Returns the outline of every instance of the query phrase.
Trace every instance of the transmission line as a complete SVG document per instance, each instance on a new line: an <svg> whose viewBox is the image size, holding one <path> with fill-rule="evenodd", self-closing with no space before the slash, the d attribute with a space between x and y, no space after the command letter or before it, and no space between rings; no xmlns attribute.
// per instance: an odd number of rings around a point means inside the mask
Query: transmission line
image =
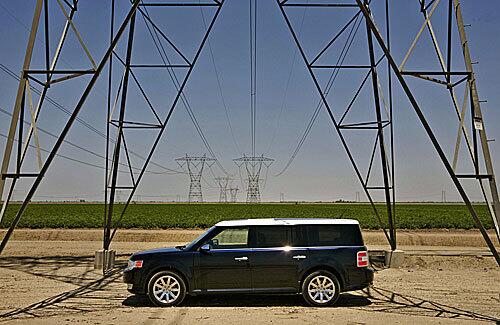
<svg viewBox="0 0 500 325"><path fill-rule="evenodd" d="M71 157L61 154L57 153L56 156L68 160L79 163L84 165L93 167L98 168L102 170L106 169L102 166L89 162ZM159 175L160 174L164 174L163 172L159 172L147 171L148 173L153 174ZM41 151L45 153L49 153L52 151L42 148L40 148ZM0 137L7 139L8 139L8 136L2 133L0 133ZM121 170L119 170L119 172L126 173L130 173L129 171ZM27 145L32 148L36 148L37 147L31 144ZM15 137L14 142L18 142L18 141L17 137L16 139Z"/></svg>
<svg viewBox="0 0 500 325"><path fill-rule="evenodd" d="M177 91L180 92L180 97L181 101L186 109L190 118L194 125L204 145L221 170L226 174L229 175L229 174L225 169L217 158L197 120L197 119L189 103L185 94L185 90L180 91L180 83L175 72L170 66L167 71ZM152 32L149 23L153 24L146 7L144 9L138 8L141 13L148 31L151 36L157 50L162 60L165 65L170 65L171 63L166 51L159 37L158 32L154 27Z"/></svg>
<svg viewBox="0 0 500 325"><path fill-rule="evenodd" d="M76 117L76 121L100 137L106 140L106 134L97 129L80 117ZM53 99L46 94L45 99L50 103L57 109L69 116L73 115L69 110ZM0 71L1 71L18 81L21 80L11 69L0 63ZM178 173L183 173L181 172L164 166L156 162L150 161L151 164L156 166L167 171ZM129 149L129 153L142 160L147 160L144 156L130 150ZM30 85L31 90L38 95L41 95L41 91L34 86ZM114 143L116 140L109 139Z"/></svg>
<svg viewBox="0 0 500 325"><path fill-rule="evenodd" d="M284 168L278 173L274 176L279 176L283 174L289 167L292 163L303 145L309 133L313 126L320 111L324 104L321 98L317 105L315 110L312 115L298 143ZM363 20L359 20L359 15L354 21L354 23L351 29L345 42L336 64L338 66L342 65L353 42L361 24ZM325 87L325 99L328 95L330 90L340 71L338 68L333 70Z"/></svg>
<svg viewBox="0 0 500 325"><path fill-rule="evenodd" d="M218 88L221 99L222 104L224 108L226 118L235 148L241 154L241 150L235 136L231 121L229 111L222 89L220 77L216 64L210 40L211 39L207 38L207 42L211 60L214 70L216 78ZM204 15L203 9L200 5L200 10L203 24L205 29L207 29L207 27Z"/></svg>
<svg viewBox="0 0 500 325"><path fill-rule="evenodd" d="M273 135L269 144L266 154L270 152L273 145L279 129L280 127L280 122L282 115L286 102L286 100L288 93L289 86L291 82L297 55L299 50L297 48L293 56L292 61L285 88L281 103L280 109L277 120L276 126L274 129ZM301 21L299 29L298 36L300 38L307 10L308 7L305 7L303 12ZM308 5L309 0L305 1Z"/></svg>
<svg viewBox="0 0 500 325"><path fill-rule="evenodd" d="M100 136L105 138L105 134L91 125L81 118L77 117L76 121L82 125ZM47 101L48 101L57 109L63 112L67 115L71 115L71 112L63 106L47 95L45 97ZM20 82L19 76L12 70L1 63L0 64L0 70L11 77ZM31 90L38 95L41 95L41 91L34 87L30 85Z"/></svg>
<svg viewBox="0 0 500 325"><path fill-rule="evenodd" d="M70 141L65 139L63 142L71 146L81 150L99 158L103 159L107 159L104 156L96 152L83 147ZM37 129L41 132L50 136L57 139L59 137L58 136L49 131L46 130L38 126L37 125ZM163 173L150 171L149 170L145 172L157 174L177 174L184 173L186 172L172 170L169 172L161 172ZM11 117L13 115L6 110L0 107L0 112L1 112ZM25 120L22 121L27 125L31 125L31 123ZM123 163L118 163L121 165L128 168L129 166ZM136 170L140 170L141 169L137 168L131 166L131 168ZM31 144L30 147L34 147ZM46 152L48 151L46 150L42 150ZM111 159L107 160L111 161Z"/></svg>
<svg viewBox="0 0 500 325"><path fill-rule="evenodd" d="M251 121L251 142L252 156L255 156L255 145L256 123L256 102L257 96L256 92L257 66L257 1L249 0L249 38L250 46L249 44L250 54L250 99ZM252 5L253 1L255 3Z"/></svg>

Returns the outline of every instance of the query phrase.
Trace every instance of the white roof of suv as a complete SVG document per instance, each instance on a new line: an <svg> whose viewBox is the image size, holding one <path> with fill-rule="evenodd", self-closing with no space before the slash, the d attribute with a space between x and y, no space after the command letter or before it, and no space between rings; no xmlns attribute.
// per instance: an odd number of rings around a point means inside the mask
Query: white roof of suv
<svg viewBox="0 0 500 325"><path fill-rule="evenodd" d="M304 225L309 224L319 225L346 224L359 225L359 222L357 220L349 219L338 219L316 218L263 218L259 219L248 219L234 220L222 221L216 224L216 226L222 226L226 227L237 226L267 225Z"/></svg>

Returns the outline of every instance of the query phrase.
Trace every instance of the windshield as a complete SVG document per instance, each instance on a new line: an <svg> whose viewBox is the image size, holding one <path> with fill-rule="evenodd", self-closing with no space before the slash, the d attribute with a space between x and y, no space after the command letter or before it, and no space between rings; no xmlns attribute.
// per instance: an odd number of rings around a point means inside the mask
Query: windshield
<svg viewBox="0 0 500 325"><path fill-rule="evenodd" d="M214 226L213 226L203 233L190 243L185 246L185 249L190 249L204 237L216 227Z"/></svg>

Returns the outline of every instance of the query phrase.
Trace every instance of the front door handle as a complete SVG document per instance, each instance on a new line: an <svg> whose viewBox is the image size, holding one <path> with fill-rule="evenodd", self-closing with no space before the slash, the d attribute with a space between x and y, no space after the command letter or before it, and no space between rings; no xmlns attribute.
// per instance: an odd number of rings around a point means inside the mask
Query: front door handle
<svg viewBox="0 0 500 325"><path fill-rule="evenodd" d="M248 257L235 257L234 260L237 261L247 261L248 259Z"/></svg>
<svg viewBox="0 0 500 325"><path fill-rule="evenodd" d="M293 258L298 260L302 259L306 259L306 256L304 255L297 255L293 256Z"/></svg>

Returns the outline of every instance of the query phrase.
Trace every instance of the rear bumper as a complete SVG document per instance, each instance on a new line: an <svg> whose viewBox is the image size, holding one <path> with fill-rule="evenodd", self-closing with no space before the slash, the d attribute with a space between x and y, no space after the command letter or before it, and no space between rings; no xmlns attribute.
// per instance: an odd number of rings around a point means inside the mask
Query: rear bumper
<svg viewBox="0 0 500 325"><path fill-rule="evenodd" d="M349 291L360 290L365 288L369 286L373 283L374 275L374 269L370 267L365 267L357 271L355 276L350 277L350 282L348 286L343 290L345 291Z"/></svg>
<svg viewBox="0 0 500 325"><path fill-rule="evenodd" d="M368 285L371 285L373 283L375 270L373 268L369 267L367 268L366 269L366 274Z"/></svg>

